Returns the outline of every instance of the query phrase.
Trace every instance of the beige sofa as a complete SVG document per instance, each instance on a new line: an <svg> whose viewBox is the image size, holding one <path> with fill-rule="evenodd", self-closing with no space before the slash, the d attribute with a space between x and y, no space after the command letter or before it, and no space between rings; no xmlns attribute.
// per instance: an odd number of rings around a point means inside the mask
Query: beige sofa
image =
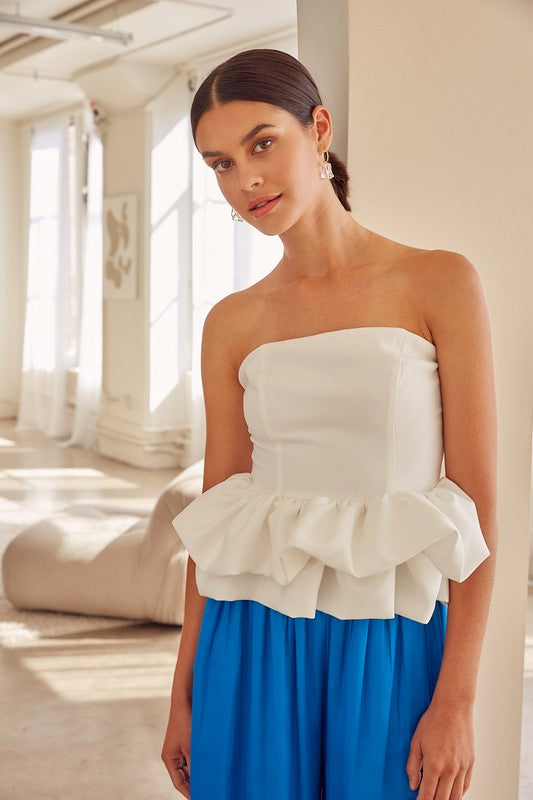
<svg viewBox="0 0 533 800"><path fill-rule="evenodd" d="M203 459L185 469L168 484L150 514L134 505L119 508L108 503L72 505L34 524L17 535L8 546L1 561L5 591L8 600L18 609L45 610L148 620L166 624L183 624L187 554L172 525L172 519L201 492L203 480Z"/></svg>

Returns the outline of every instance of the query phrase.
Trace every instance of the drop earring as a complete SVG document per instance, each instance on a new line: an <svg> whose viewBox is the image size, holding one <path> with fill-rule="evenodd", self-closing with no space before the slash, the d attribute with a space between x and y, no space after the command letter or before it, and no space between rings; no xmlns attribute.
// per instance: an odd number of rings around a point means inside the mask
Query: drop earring
<svg viewBox="0 0 533 800"><path fill-rule="evenodd" d="M234 208L232 208L231 213L232 219L235 221L244 221L242 217L239 214Z"/></svg>
<svg viewBox="0 0 533 800"><path fill-rule="evenodd" d="M322 152L323 160L320 166L320 177L324 179L330 179L330 180L334 177L331 164L329 162L329 151Z"/></svg>

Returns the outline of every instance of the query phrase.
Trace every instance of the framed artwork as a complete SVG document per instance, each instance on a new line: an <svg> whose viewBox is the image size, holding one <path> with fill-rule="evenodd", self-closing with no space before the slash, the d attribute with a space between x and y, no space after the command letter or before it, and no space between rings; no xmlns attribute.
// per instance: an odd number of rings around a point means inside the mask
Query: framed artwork
<svg viewBox="0 0 533 800"><path fill-rule="evenodd" d="M117 195L104 198L103 209L104 221L104 256L103 260L104 278L104 299L136 299L137 292L137 196L133 195Z"/></svg>

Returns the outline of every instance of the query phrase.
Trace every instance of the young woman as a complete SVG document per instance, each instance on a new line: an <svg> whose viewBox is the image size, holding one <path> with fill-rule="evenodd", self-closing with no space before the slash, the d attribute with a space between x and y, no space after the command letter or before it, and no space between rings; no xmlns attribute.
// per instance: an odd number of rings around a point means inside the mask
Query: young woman
<svg viewBox="0 0 533 800"><path fill-rule="evenodd" d="M496 409L489 316L480 277L468 258L453 251L420 249L394 241L362 226L350 212L346 167L330 150L333 123L311 75L299 61L279 50L255 49L237 54L214 69L197 90L190 113L195 144L212 170L238 224L240 218L268 236L280 236L284 250L282 260L260 281L219 301L206 316L202 342L202 372L207 425L203 492L172 521L189 554L185 615L162 756L176 789L193 800L388 800L460 800L470 785L474 760L473 703L492 586L496 543Z"/></svg>

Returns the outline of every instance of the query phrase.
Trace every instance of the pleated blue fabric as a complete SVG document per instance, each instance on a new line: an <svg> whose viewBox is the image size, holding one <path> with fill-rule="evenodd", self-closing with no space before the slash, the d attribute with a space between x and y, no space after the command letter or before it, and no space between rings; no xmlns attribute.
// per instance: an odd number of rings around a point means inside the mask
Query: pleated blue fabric
<svg viewBox="0 0 533 800"><path fill-rule="evenodd" d="M393 618L341 619L318 610L314 618L288 616L254 600L218 600L207 596L194 663L190 771L191 800L399 800L414 800L419 791L410 789L405 770L412 736L420 718L430 704L441 665L447 618L447 605L437 600L430 622L424 623L396 614Z"/></svg>

